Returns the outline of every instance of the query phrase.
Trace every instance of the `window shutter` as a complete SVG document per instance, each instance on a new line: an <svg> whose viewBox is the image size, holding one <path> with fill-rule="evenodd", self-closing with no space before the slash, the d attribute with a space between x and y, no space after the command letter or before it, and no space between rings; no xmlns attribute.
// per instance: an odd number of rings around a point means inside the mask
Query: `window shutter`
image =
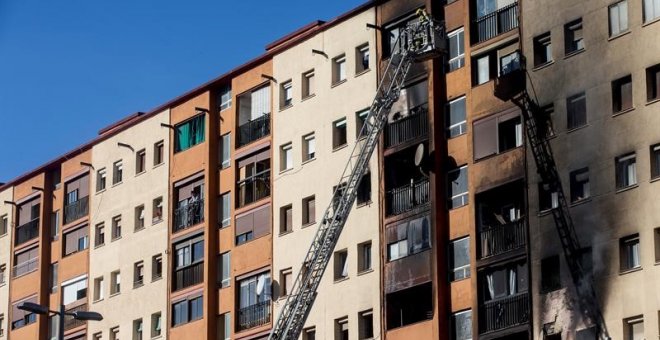
<svg viewBox="0 0 660 340"><path fill-rule="evenodd" d="M494 116L489 118L483 119L474 123L474 130L473 134L474 144L474 158L477 160L497 153L497 120Z"/></svg>

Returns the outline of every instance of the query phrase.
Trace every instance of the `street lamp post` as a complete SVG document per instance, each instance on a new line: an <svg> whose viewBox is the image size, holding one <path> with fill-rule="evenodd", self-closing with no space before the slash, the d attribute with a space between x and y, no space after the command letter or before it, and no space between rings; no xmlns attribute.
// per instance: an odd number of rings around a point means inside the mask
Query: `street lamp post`
<svg viewBox="0 0 660 340"><path fill-rule="evenodd" d="M103 316L99 313L90 311L84 311L66 312L63 304L60 305L59 311L50 310L46 307L35 303L25 302L18 306L18 309L37 314L50 316L49 313L59 316L58 340L64 340L64 317L67 315L71 316L75 319L84 321L88 320L93 321L99 321L103 320Z"/></svg>

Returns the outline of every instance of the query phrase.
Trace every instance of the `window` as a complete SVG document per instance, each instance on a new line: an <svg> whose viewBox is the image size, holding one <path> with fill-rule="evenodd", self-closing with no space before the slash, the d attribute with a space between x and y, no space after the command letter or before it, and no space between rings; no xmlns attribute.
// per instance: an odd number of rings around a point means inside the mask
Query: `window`
<svg viewBox="0 0 660 340"><path fill-rule="evenodd" d="M271 168L270 149L266 149L238 160L238 171L235 172L237 177L236 193L236 207L242 207L270 196L270 176Z"/></svg>
<svg viewBox="0 0 660 340"><path fill-rule="evenodd" d="M636 234L626 237L620 239L620 267L621 271L625 271L638 268L641 268L640 249L639 234Z"/></svg>
<svg viewBox="0 0 660 340"><path fill-rule="evenodd" d="M523 142L523 129L520 115L517 110L513 112L506 112L494 115L488 117L474 122L473 129L474 148L473 153L476 160L508 151L521 146Z"/></svg>
<svg viewBox="0 0 660 340"><path fill-rule="evenodd" d="M288 268L280 271L280 297L284 297L288 295L291 291L293 283L292 273L292 269Z"/></svg>
<svg viewBox="0 0 660 340"><path fill-rule="evenodd" d="M348 278L348 251L346 250L335 251L333 258L334 258L334 281L342 280Z"/></svg>
<svg viewBox="0 0 660 340"><path fill-rule="evenodd" d="M160 141L156 143L155 142L154 146L153 165L155 166L163 163L164 161L164 141Z"/></svg>
<svg viewBox="0 0 660 340"><path fill-rule="evenodd" d="M136 166L135 168L136 174L140 174L146 170L146 151L143 149L136 153Z"/></svg>
<svg viewBox="0 0 660 340"><path fill-rule="evenodd" d="M13 263L14 265L12 272L13 272L13 277L18 277L32 272L38 269L37 265L39 252L38 246L15 254Z"/></svg>
<svg viewBox="0 0 660 340"><path fill-rule="evenodd" d="M64 256L70 255L74 253L82 251L88 248L88 230L87 226L84 226L68 232L64 235Z"/></svg>
<svg viewBox="0 0 660 340"><path fill-rule="evenodd" d="M346 118L333 122L333 149L339 148L347 144L347 135Z"/></svg>
<svg viewBox="0 0 660 340"><path fill-rule="evenodd" d="M174 245L174 249L173 268L175 273L176 279L173 279L173 291L195 285L203 281L203 277L204 245L204 240L201 236L180 242Z"/></svg>
<svg viewBox="0 0 660 340"><path fill-rule="evenodd" d="M370 69L370 52L368 43L356 48L356 75L366 71Z"/></svg>
<svg viewBox="0 0 660 340"><path fill-rule="evenodd" d="M656 264L659 263L660 263L660 227L654 229L654 237L655 255L655 260Z"/></svg>
<svg viewBox="0 0 660 340"><path fill-rule="evenodd" d="M370 339L374 338L373 315L373 310L368 310L358 313L359 325L359 330L358 328L359 339Z"/></svg>
<svg viewBox="0 0 660 340"><path fill-rule="evenodd" d="M231 212L230 197L230 193L228 192L220 195L220 205L219 218L221 227L225 227L230 225L231 221Z"/></svg>
<svg viewBox="0 0 660 340"><path fill-rule="evenodd" d="M120 183L123 181L123 165L121 160L116 162L113 165L113 185Z"/></svg>
<svg viewBox="0 0 660 340"><path fill-rule="evenodd" d="M365 124L367 117L369 113L369 109L367 109L360 111L356 112L356 138L358 139L362 137L366 137L368 130L363 128Z"/></svg>
<svg viewBox="0 0 660 340"><path fill-rule="evenodd" d="M153 200L152 205L152 223L154 224L158 222L162 221L163 215L163 199L162 197L158 197Z"/></svg>
<svg viewBox="0 0 660 340"><path fill-rule="evenodd" d="M302 98L304 99L313 96L315 93L315 77L314 70L312 70L302 74Z"/></svg>
<svg viewBox="0 0 660 340"><path fill-rule="evenodd" d="M581 18L569 23L564 26L565 46L565 54L568 55L575 52L585 49L583 38L583 33L582 20Z"/></svg>
<svg viewBox="0 0 660 340"><path fill-rule="evenodd" d="M161 253L156 255L152 256L152 281L162 278L163 266L162 257Z"/></svg>
<svg viewBox="0 0 660 340"><path fill-rule="evenodd" d="M286 205L288 206L281 207L280 210L280 234L284 234L292 231L292 205Z"/></svg>
<svg viewBox="0 0 660 340"><path fill-rule="evenodd" d="M645 340L644 333L644 323L643 316L640 315L635 317L624 319L624 340Z"/></svg>
<svg viewBox="0 0 660 340"><path fill-rule="evenodd" d="M471 310L467 310L465 311L457 312L452 315L451 325L452 331L452 340L472 340L472 327Z"/></svg>
<svg viewBox="0 0 660 340"><path fill-rule="evenodd" d="M110 340L119 340L119 326L117 326L110 329Z"/></svg>
<svg viewBox="0 0 660 340"><path fill-rule="evenodd" d="M137 231L143 229L145 226L145 209L144 205L141 205L135 208L135 216L134 214L135 221L134 230Z"/></svg>
<svg viewBox="0 0 660 340"><path fill-rule="evenodd" d="M659 17L660 17L660 3L656 0L643 0L643 10L644 22L647 23L652 21Z"/></svg>
<svg viewBox="0 0 660 340"><path fill-rule="evenodd" d="M151 337L153 338L161 335L162 331L162 317L160 312L155 313L151 314Z"/></svg>
<svg viewBox="0 0 660 340"><path fill-rule="evenodd" d="M302 154L303 162L310 161L308 160L313 160L315 157L315 137L314 133L306 135L302 139L302 143L303 147Z"/></svg>
<svg viewBox="0 0 660 340"><path fill-rule="evenodd" d="M95 278L94 281L94 293L93 297L94 301L104 300L104 279L101 275L101 277Z"/></svg>
<svg viewBox="0 0 660 340"><path fill-rule="evenodd" d="M102 223L97 224L95 227L95 247L97 247L101 246L105 244L105 229L103 221Z"/></svg>
<svg viewBox="0 0 660 340"><path fill-rule="evenodd" d="M358 273L369 271L372 269L372 245L371 241L367 241L358 245Z"/></svg>
<svg viewBox="0 0 660 340"><path fill-rule="evenodd" d="M249 311L245 317L238 317L238 330L242 330L262 325L270 321L271 295L272 288L271 285L271 277L269 272L265 272L243 279L238 282L238 294L239 310L244 311Z"/></svg>
<svg viewBox="0 0 660 340"><path fill-rule="evenodd" d="M87 295L87 276L85 275L62 283L62 303L66 306L83 299L86 299Z"/></svg>
<svg viewBox="0 0 660 340"><path fill-rule="evenodd" d="M524 262L518 262L487 270L480 277L479 286L480 292L484 297L484 302L502 299L527 291L528 288L527 283L528 276L527 264Z"/></svg>
<svg viewBox="0 0 660 340"><path fill-rule="evenodd" d="M225 313L220 315L218 329L219 329L218 340L230 340L231 334L231 322L230 313Z"/></svg>
<svg viewBox="0 0 660 340"><path fill-rule="evenodd" d="M386 240L387 244L387 261L392 261L425 251L430 249L430 223L428 215L406 222L404 222L388 228L396 228L396 232L389 235L392 235Z"/></svg>
<svg viewBox="0 0 660 340"><path fill-rule="evenodd" d="M349 340L349 337L348 318L346 317L343 318L335 320L335 335L334 339L337 340Z"/></svg>
<svg viewBox="0 0 660 340"><path fill-rule="evenodd" d="M222 288L229 287L231 282L231 252L227 252L220 255L220 261L217 262L220 266L218 273L220 276L219 282Z"/></svg>
<svg viewBox="0 0 660 340"><path fill-rule="evenodd" d="M293 91L292 82L290 79L289 81L283 82L280 86L280 109L283 109L288 107L292 105L293 103Z"/></svg>
<svg viewBox="0 0 660 340"><path fill-rule="evenodd" d="M315 223L315 196L311 196L303 199L302 202L302 222L303 226Z"/></svg>
<svg viewBox="0 0 660 340"><path fill-rule="evenodd" d="M8 227L8 216L6 215L2 215L4 216L0 216L0 235L4 235L7 233Z"/></svg>
<svg viewBox="0 0 660 340"><path fill-rule="evenodd" d="M112 295L120 293L121 290L120 287L121 280L120 271L115 271L111 273L111 280L110 284L111 284L110 294Z"/></svg>
<svg viewBox="0 0 660 340"><path fill-rule="evenodd" d="M499 62L500 60L499 77L510 73L516 70L520 69L520 55L518 51L513 52L500 57Z"/></svg>
<svg viewBox="0 0 660 340"><path fill-rule="evenodd" d="M619 79L612 82L612 103L613 113L618 113L632 108L632 79L630 75Z"/></svg>
<svg viewBox="0 0 660 340"><path fill-rule="evenodd" d="M133 269L134 273L133 282L134 288L137 287L142 286L144 283L144 263L143 261L139 261L134 264L134 268Z"/></svg>
<svg viewBox="0 0 660 340"><path fill-rule="evenodd" d="M552 52L551 38L550 31L534 38L533 44L534 50L534 66L536 67L541 66L553 61Z"/></svg>
<svg viewBox="0 0 660 340"><path fill-rule="evenodd" d="M106 170L107 169L103 168L97 171L96 190L98 192L104 190L106 187Z"/></svg>
<svg viewBox="0 0 660 340"><path fill-rule="evenodd" d="M258 238L271 232L271 224L270 205L268 204L255 209L248 213L236 217L235 224L236 245L239 245L248 242L253 239Z"/></svg>
<svg viewBox="0 0 660 340"><path fill-rule="evenodd" d="M449 202L449 209L457 208L468 204L468 173L467 164L459 168L452 170L448 172L448 181L449 193L448 198Z"/></svg>
<svg viewBox="0 0 660 340"><path fill-rule="evenodd" d="M464 28L462 27L447 34L448 38L449 61L448 70L450 72L463 67L465 63L464 60L465 49L464 44Z"/></svg>
<svg viewBox="0 0 660 340"><path fill-rule="evenodd" d="M371 202L371 176L369 172L366 172L363 176L358 186L357 191L358 189L357 196L357 204L358 206L367 204Z"/></svg>
<svg viewBox="0 0 660 340"><path fill-rule="evenodd" d="M589 168L581 168L583 169L576 170L570 173L570 184L571 202L578 202L582 200L586 199L590 197Z"/></svg>
<svg viewBox="0 0 660 340"><path fill-rule="evenodd" d="M481 56L476 59L476 77L475 81L476 85L483 84L487 82L491 79L490 55L484 55L486 56Z"/></svg>
<svg viewBox="0 0 660 340"><path fill-rule="evenodd" d="M5 284L6 282L6 266L7 265L3 264L1 265L0 266L0 286Z"/></svg>
<svg viewBox="0 0 660 340"><path fill-rule="evenodd" d="M538 183L539 199L539 212L547 211L558 207L558 195L556 191L552 191L549 184L543 183Z"/></svg>
<svg viewBox="0 0 660 340"><path fill-rule="evenodd" d="M560 259L558 255L555 255L542 259L541 264L541 292L544 293L554 291L561 288L560 273Z"/></svg>
<svg viewBox="0 0 660 340"><path fill-rule="evenodd" d="M133 321L133 340L141 340L144 338L142 337L143 331L143 323L142 319L138 319Z"/></svg>
<svg viewBox="0 0 660 340"><path fill-rule="evenodd" d="M660 99L660 64L658 64L646 69L646 75L647 97L647 101L650 102L655 100ZM658 4L659 12L660 10L660 4Z"/></svg>
<svg viewBox="0 0 660 340"><path fill-rule="evenodd" d="M175 126L175 145L174 152L181 152L201 143L205 140L205 114L200 114L188 120Z"/></svg>
<svg viewBox="0 0 660 340"><path fill-rule="evenodd" d="M19 310L18 307L21 304L25 302L37 303L37 299L38 298L34 297L29 299L18 302L12 305L12 319L11 328L15 330L36 322L37 320L37 315L26 311Z"/></svg>
<svg viewBox="0 0 660 340"><path fill-rule="evenodd" d="M226 110L227 109L231 107L232 101L232 93L230 84L225 86L220 89L220 111Z"/></svg>
<svg viewBox="0 0 660 340"><path fill-rule="evenodd" d="M49 269L49 282L50 292L52 293L56 293L58 289L58 263L56 262L52 264L51 264Z"/></svg>
<svg viewBox="0 0 660 340"><path fill-rule="evenodd" d="M122 225L121 220L121 216L114 216L112 220L112 239L113 241L118 239L121 238L121 231Z"/></svg>
<svg viewBox="0 0 660 340"><path fill-rule="evenodd" d="M92 335L92 340L102 340L102 332L97 332ZM56 334L57 330L56 326L52 326L53 328L53 330L49 330L49 335L48 339L52 339L54 337L53 334Z"/></svg>
<svg viewBox="0 0 660 340"><path fill-rule="evenodd" d="M615 170L616 174L616 189L618 190L627 188L633 186L637 184L636 169L636 156L634 152L630 154L624 155L616 158L615 160L616 166Z"/></svg>
<svg viewBox="0 0 660 340"><path fill-rule="evenodd" d="M59 236L60 215L60 211L58 210L52 213L51 214L51 223L50 228L51 236L51 240L57 240ZM0 236L1 234L2 236L2 231L0 230ZM0 229L3 228L0 225ZM0 220L0 224L2 223Z"/></svg>
<svg viewBox="0 0 660 340"><path fill-rule="evenodd" d="M651 179L656 179L660 177L660 144L655 144L650 147L650 151L651 173Z"/></svg>
<svg viewBox="0 0 660 340"><path fill-rule="evenodd" d="M455 240L450 242L450 274L450 281L456 281L471 277L470 276L470 261L469 236L461 239Z"/></svg>
<svg viewBox="0 0 660 340"><path fill-rule="evenodd" d="M609 31L610 37L612 37L628 31L628 11L627 0L624 0L609 6Z"/></svg>
<svg viewBox="0 0 660 340"><path fill-rule="evenodd" d="M309 327L311 328L304 329L303 332L302 339L305 340L315 340L315 327Z"/></svg>
<svg viewBox="0 0 660 340"><path fill-rule="evenodd" d="M291 142L281 146L280 149L280 171L284 171L289 170L293 168L293 155L292 146Z"/></svg>
<svg viewBox="0 0 660 340"><path fill-rule="evenodd" d="M447 106L447 137L452 138L466 133L466 115L465 96L461 97L453 100L451 100Z"/></svg>
<svg viewBox="0 0 660 340"><path fill-rule="evenodd" d="M221 148L220 146L221 151L220 160L221 164L221 168L224 169L229 167L231 162L231 135L232 134L228 133L221 137L221 142L220 140Z"/></svg>
<svg viewBox="0 0 660 340"><path fill-rule="evenodd" d="M4 318L5 320L4 314L0 314L0 336L4 336Z"/></svg>
<svg viewBox="0 0 660 340"><path fill-rule="evenodd" d="M345 54L337 57L332 60L332 83L333 85L337 84L346 80L346 61Z"/></svg>
<svg viewBox="0 0 660 340"><path fill-rule="evenodd" d="M586 105L586 97L584 92L572 96L566 99L567 111L567 129L570 130L578 128L583 126L587 124Z"/></svg>
<svg viewBox="0 0 660 340"><path fill-rule="evenodd" d="M400 52L404 45L404 43L400 42L399 39L400 33L407 25L417 23L419 19L413 12L403 19L396 22L390 23L386 25L384 31L382 35L382 39L383 48L382 46L383 59L389 58L392 55Z"/></svg>

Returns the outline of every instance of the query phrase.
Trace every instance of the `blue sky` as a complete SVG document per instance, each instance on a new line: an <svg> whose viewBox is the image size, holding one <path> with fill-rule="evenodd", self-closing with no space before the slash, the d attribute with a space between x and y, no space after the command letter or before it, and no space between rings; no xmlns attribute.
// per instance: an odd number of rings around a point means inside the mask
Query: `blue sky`
<svg viewBox="0 0 660 340"><path fill-rule="evenodd" d="M364 0L302 1L221 1L123 0L101 1L79 0L49 1L23 0L0 0L0 119L2 130L0 137L0 182L5 182L58 156L95 137L99 129L137 111L147 111L261 54L267 44L314 20L328 20L365 2Z"/></svg>

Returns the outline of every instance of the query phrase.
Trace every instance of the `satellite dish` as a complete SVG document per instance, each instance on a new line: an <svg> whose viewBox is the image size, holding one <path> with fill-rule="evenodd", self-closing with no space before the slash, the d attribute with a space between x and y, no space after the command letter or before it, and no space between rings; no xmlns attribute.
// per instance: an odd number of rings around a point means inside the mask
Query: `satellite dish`
<svg viewBox="0 0 660 340"><path fill-rule="evenodd" d="M416 149L414 158L414 162L415 166L420 167L422 166L426 153L424 144L420 143Z"/></svg>

